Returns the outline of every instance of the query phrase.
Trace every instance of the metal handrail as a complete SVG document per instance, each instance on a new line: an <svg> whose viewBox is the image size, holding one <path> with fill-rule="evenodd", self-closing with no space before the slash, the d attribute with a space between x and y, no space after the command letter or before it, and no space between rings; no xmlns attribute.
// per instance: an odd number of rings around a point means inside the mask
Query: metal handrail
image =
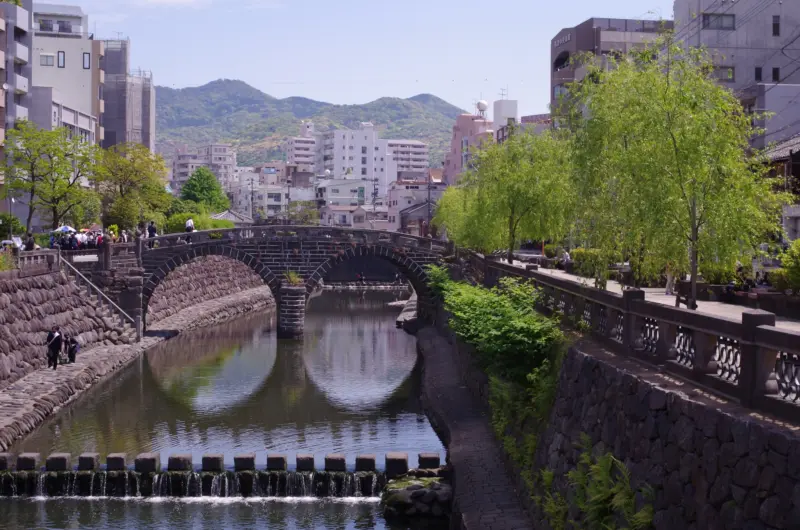
<svg viewBox="0 0 800 530"><path fill-rule="evenodd" d="M104 301L111 306L111 308L119 314L122 323L124 324L123 319L131 323L135 329L137 334L137 341L141 341L141 329L137 320L129 315L107 296L100 288L95 285L71 264L66 260L60 259L61 263L67 266L69 274L70 270L78 279L78 286L82 280L90 289L97 293L100 306L102 307Z"/></svg>

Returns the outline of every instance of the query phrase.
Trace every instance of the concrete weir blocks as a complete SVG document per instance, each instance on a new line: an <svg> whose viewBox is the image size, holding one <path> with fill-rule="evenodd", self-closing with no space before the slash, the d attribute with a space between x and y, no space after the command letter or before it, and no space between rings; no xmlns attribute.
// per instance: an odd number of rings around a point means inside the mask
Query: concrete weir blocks
<svg viewBox="0 0 800 530"><path fill-rule="evenodd" d="M39 471L40 453L23 453L19 455L18 454L16 467L17 471Z"/></svg>
<svg viewBox="0 0 800 530"><path fill-rule="evenodd" d="M437 453L419 453L418 458L418 469L436 469L441 467L440 460L440 455Z"/></svg>
<svg viewBox="0 0 800 530"><path fill-rule="evenodd" d="M51 472L63 472L71 470L71 455L68 453L53 453L47 457L45 464L46 471Z"/></svg>
<svg viewBox="0 0 800 530"><path fill-rule="evenodd" d="M224 455L218 454L207 454L202 456L202 465L201 470L204 472L211 472L220 473L224 471Z"/></svg>
<svg viewBox="0 0 800 530"><path fill-rule="evenodd" d="M235 471L255 471L256 467L255 461L256 457L254 453L245 453L247 454L234 455L234 467Z"/></svg>
<svg viewBox="0 0 800 530"><path fill-rule="evenodd" d="M388 479L391 479L408 473L408 453L390 452L385 455L385 472Z"/></svg>
<svg viewBox="0 0 800 530"><path fill-rule="evenodd" d="M139 473L157 473L161 471L160 453L142 453L137 456L135 460L134 467L135 471Z"/></svg>
<svg viewBox="0 0 800 530"><path fill-rule="evenodd" d="M192 463L192 458L191 454L178 454L176 455L170 455L168 459L167 471L185 472L193 470Z"/></svg>
<svg viewBox="0 0 800 530"><path fill-rule="evenodd" d="M341 454L329 454L325 456L325 471L336 472L346 472L346 460L345 455Z"/></svg>
<svg viewBox="0 0 800 530"><path fill-rule="evenodd" d="M296 470L301 472L304 471L315 471L315 463L314 456L310 454L296 454Z"/></svg>
<svg viewBox="0 0 800 530"><path fill-rule="evenodd" d="M106 471L125 471L127 468L127 453L112 453L107 456L106 461Z"/></svg>
<svg viewBox="0 0 800 530"><path fill-rule="evenodd" d="M287 465L287 456L282 454L267 454L267 471L286 471L288 466Z"/></svg>
<svg viewBox="0 0 800 530"><path fill-rule="evenodd" d="M78 471L100 471L100 457L99 453L84 453L79 455L78 462Z"/></svg>
<svg viewBox="0 0 800 530"><path fill-rule="evenodd" d="M372 454L366 454L362 455L356 455L356 461L355 472L374 472L376 469L376 455Z"/></svg>

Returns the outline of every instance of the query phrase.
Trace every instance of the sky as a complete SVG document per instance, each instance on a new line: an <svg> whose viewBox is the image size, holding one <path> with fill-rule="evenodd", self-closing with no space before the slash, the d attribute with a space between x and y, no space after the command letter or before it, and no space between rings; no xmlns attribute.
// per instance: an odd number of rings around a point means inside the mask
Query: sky
<svg viewBox="0 0 800 530"><path fill-rule="evenodd" d="M508 91L508 98L518 100L521 115L548 112L550 41L560 29L574 26L591 17L671 19L673 0L559 0L505 0L496 2L467 0L71 0L89 14L90 30L99 38L131 38L133 67L152 71L157 84L177 88L202 85L219 78L239 79L275 97L301 96L338 104L365 103L384 96L407 97L428 92L470 111L478 99L499 100L501 88Z"/></svg>

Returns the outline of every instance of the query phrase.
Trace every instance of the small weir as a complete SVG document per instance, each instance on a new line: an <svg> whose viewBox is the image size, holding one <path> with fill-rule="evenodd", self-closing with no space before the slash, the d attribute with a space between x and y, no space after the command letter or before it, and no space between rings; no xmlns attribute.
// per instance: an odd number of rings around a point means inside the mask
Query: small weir
<svg viewBox="0 0 800 530"><path fill-rule="evenodd" d="M128 467L125 454L110 454L103 469L96 454L81 454L76 470L71 468L69 454L50 454L43 469L39 467L39 454L25 453L16 457L16 470L11 470L11 455L0 453L0 496L9 497L205 497L379 497L389 479L409 473L408 456L404 453L387 453L384 472L376 470L375 455L358 455L354 471L347 470L345 456L340 454L326 455L324 470L315 470L313 455L297 455L296 470L287 470L287 458L283 455L267 455L267 469L256 470L254 454L236 455L234 470L224 469L222 455L205 455L200 469L193 468L190 455L171 455L166 470L161 470L159 454L149 453L138 455L132 470ZM438 454L422 453L419 458L421 471L436 474L440 465Z"/></svg>

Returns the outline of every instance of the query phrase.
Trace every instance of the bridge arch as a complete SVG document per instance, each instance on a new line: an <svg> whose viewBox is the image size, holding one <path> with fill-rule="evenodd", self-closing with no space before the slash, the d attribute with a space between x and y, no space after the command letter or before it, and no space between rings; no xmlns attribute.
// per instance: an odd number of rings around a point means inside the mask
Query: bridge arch
<svg viewBox="0 0 800 530"><path fill-rule="evenodd" d="M243 250L216 241L189 245L177 246L169 250L168 257L159 256L159 262L144 262L144 282L142 290L142 321L146 322L147 313L151 298L157 288L172 271L191 262L197 258L208 256L219 256L238 261L246 265L257 274L270 289L276 302L279 298L280 279L265 265L253 255Z"/></svg>
<svg viewBox="0 0 800 530"><path fill-rule="evenodd" d="M335 267L355 257L373 257L390 262L408 279L417 295L418 315L427 315L433 301L434 294L428 284L428 277L424 266L440 261L436 256L417 253L413 256L407 249L381 243L375 244L356 244L347 249L343 249L325 259L307 278L305 283L308 294L313 292L326 275Z"/></svg>

